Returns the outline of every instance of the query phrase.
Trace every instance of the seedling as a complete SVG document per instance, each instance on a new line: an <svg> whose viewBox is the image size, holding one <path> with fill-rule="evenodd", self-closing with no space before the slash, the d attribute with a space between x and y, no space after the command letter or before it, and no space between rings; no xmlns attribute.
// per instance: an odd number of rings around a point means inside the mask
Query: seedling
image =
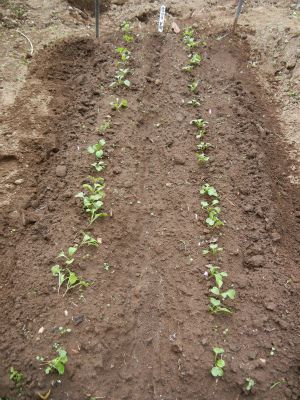
<svg viewBox="0 0 300 400"><path fill-rule="evenodd" d="M72 247L69 247L66 254L64 251L62 251L59 253L58 258L63 258L65 259L65 263L66 265L70 265L73 264L74 260L74 256L78 249L78 246L76 245Z"/></svg>
<svg viewBox="0 0 300 400"><path fill-rule="evenodd" d="M100 172L104 170L105 166L105 165L104 161L101 161L93 163L90 165L93 166L97 172Z"/></svg>
<svg viewBox="0 0 300 400"><path fill-rule="evenodd" d="M24 379L24 375L20 372L18 371L13 367L10 368L9 376L10 380L17 384L18 384Z"/></svg>
<svg viewBox="0 0 300 400"><path fill-rule="evenodd" d="M48 361L43 358L45 357L37 356L36 359L47 366L45 368L45 373L48 374L56 370L60 375L63 375L65 371L65 366L68 361L68 356L66 350L58 344L56 342L53 346L56 351L58 355L58 357Z"/></svg>
<svg viewBox="0 0 300 400"><path fill-rule="evenodd" d="M117 80L110 84L110 87L114 87L118 85L120 86L122 85L126 87L130 87L131 84L129 80L124 78L129 74L129 69L127 68L125 69L120 69L117 71L115 77L116 79Z"/></svg>
<svg viewBox="0 0 300 400"><path fill-rule="evenodd" d="M111 106L113 110L118 111L119 111L123 108L127 108L128 104L127 100L126 99L122 99L116 98L115 101L110 103Z"/></svg>
<svg viewBox="0 0 300 400"><path fill-rule="evenodd" d="M99 242L88 233L83 233L83 238L80 244L80 246L81 246L85 245L98 247L99 246Z"/></svg>
<svg viewBox="0 0 300 400"><path fill-rule="evenodd" d="M222 348L215 347L214 349L213 347L214 358L215 356L214 362L214 366L211 370L211 372L212 376L218 378L218 377L222 377L224 374L225 361L223 359L224 349Z"/></svg>
<svg viewBox="0 0 300 400"><path fill-rule="evenodd" d="M106 142L104 139L100 139L99 142L93 145L90 145L87 149L87 151L91 154L95 154L95 155L97 159L101 159L102 158L104 154L103 147L105 146Z"/></svg>
<svg viewBox="0 0 300 400"><path fill-rule="evenodd" d="M224 251L223 250L223 248L218 246L218 244L216 243L211 243L210 245L209 243L209 248L205 249L202 250L202 254L205 255L209 254L210 253L215 256L220 252Z"/></svg>
<svg viewBox="0 0 300 400"><path fill-rule="evenodd" d="M104 179L101 177L95 178L90 176L89 178L92 184L82 184L83 189L85 189L87 193L83 192L79 192L75 197L81 198L83 201L83 206L86 212L90 214L90 224L94 222L97 218L102 217L106 217L107 214L99 211L103 208L103 200L105 195L104 192L104 186L105 188Z"/></svg>
<svg viewBox="0 0 300 400"><path fill-rule="evenodd" d="M99 132L102 134L108 129L111 127L111 123L109 121L105 121L100 125L99 130Z"/></svg>
<svg viewBox="0 0 300 400"><path fill-rule="evenodd" d="M206 163L209 159L210 158L203 153L196 153L196 156L199 162L202 163Z"/></svg>
<svg viewBox="0 0 300 400"><path fill-rule="evenodd" d="M71 333L72 330L69 328L60 327L59 326L58 331L60 335L64 335L68 333Z"/></svg>
<svg viewBox="0 0 300 400"><path fill-rule="evenodd" d="M246 387L245 388L247 392L251 392L254 386L255 386L255 381L251 378L249 377L245 379L246 383Z"/></svg>
<svg viewBox="0 0 300 400"><path fill-rule="evenodd" d="M195 126L199 129L205 129L206 125L207 127L207 122L200 118L201 119L195 119L190 122L190 124Z"/></svg>
<svg viewBox="0 0 300 400"><path fill-rule="evenodd" d="M210 147L211 147L213 146L209 143L207 142L203 142L203 141L198 144L197 145L198 150L203 151Z"/></svg>
<svg viewBox="0 0 300 400"><path fill-rule="evenodd" d="M103 266L103 267L106 271L110 271L108 270L112 267L107 263L104 263Z"/></svg>
<svg viewBox="0 0 300 400"><path fill-rule="evenodd" d="M185 28L183 32L183 38L185 39L187 37L192 38L194 34L194 30L193 27L189 26Z"/></svg>
<svg viewBox="0 0 300 400"><path fill-rule="evenodd" d="M229 308L225 307L220 300L212 297L210 297L210 305L209 310L214 314L223 313L227 314L231 314L232 312Z"/></svg>
<svg viewBox="0 0 300 400"><path fill-rule="evenodd" d="M87 287L91 284L82 279L74 272L67 268L62 268L58 265L56 265L51 268L51 271L53 276L58 278L58 291L59 293L61 287L65 282L66 286L66 289L63 295L64 297L68 291L75 288L76 287L80 286L81 287Z"/></svg>
<svg viewBox="0 0 300 400"><path fill-rule="evenodd" d="M187 105L189 105L195 107L196 107L200 106L200 102L194 99L193 99L189 101L188 100Z"/></svg>
<svg viewBox="0 0 300 400"><path fill-rule="evenodd" d="M125 64L129 61L131 52L126 48L122 47L118 47L116 50L116 51L120 56L121 60L122 61L120 62Z"/></svg>
<svg viewBox="0 0 300 400"><path fill-rule="evenodd" d="M224 292L221 292L219 287L215 286L209 290L215 295L219 296L224 300L226 300L228 298L232 300L235 299L236 293L237 292L233 289L230 289Z"/></svg>
<svg viewBox="0 0 300 400"><path fill-rule="evenodd" d="M216 266L212 265L210 265L209 268L209 272L211 276L215 279L215 282L218 288L220 289L223 285L223 278L228 276L227 272L224 271L220 272L219 270L220 268Z"/></svg>
<svg viewBox="0 0 300 400"><path fill-rule="evenodd" d="M123 39L128 43L132 42L134 39L134 38L131 33L131 31L132 27L128 21L123 21L123 23L121 25L121 30L123 31L124 35L123 34Z"/></svg>
<svg viewBox="0 0 300 400"><path fill-rule="evenodd" d="M198 81L194 81L192 82L188 85L188 89L189 88L191 92L195 93L197 90L199 82Z"/></svg>
<svg viewBox="0 0 300 400"><path fill-rule="evenodd" d="M199 54L198 53L194 53L191 57L189 61L189 64L193 66L199 65L202 60L202 56Z"/></svg>
<svg viewBox="0 0 300 400"><path fill-rule="evenodd" d="M186 65L188 66L184 66L182 69L182 71L190 73L190 71L191 73L193 69L193 65Z"/></svg>
<svg viewBox="0 0 300 400"><path fill-rule="evenodd" d="M195 48L199 46L200 42L196 41L195 40L193 37L188 37L188 36L184 38L184 41L186 45L190 48Z"/></svg>
<svg viewBox="0 0 300 400"><path fill-rule="evenodd" d="M211 197L219 198L219 196L215 188L207 183L205 183L200 189L200 194L203 195L207 195Z"/></svg>
<svg viewBox="0 0 300 400"><path fill-rule="evenodd" d="M208 216L205 221L208 227L213 227L211 228L222 226L224 225L224 222L220 220L218 216L221 211L221 208L216 206L219 202L219 201L215 199L210 203L206 201L201 201L201 206L208 212Z"/></svg>

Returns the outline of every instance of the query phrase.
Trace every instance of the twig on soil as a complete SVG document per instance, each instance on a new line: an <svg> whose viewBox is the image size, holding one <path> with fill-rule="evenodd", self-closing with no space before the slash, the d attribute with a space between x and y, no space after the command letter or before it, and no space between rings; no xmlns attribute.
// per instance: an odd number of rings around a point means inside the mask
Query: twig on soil
<svg viewBox="0 0 300 400"><path fill-rule="evenodd" d="M23 36L25 38L26 38L30 45L30 54L32 57L34 50L33 45L30 39L24 34L20 31L18 30L15 31L17 32Z"/></svg>

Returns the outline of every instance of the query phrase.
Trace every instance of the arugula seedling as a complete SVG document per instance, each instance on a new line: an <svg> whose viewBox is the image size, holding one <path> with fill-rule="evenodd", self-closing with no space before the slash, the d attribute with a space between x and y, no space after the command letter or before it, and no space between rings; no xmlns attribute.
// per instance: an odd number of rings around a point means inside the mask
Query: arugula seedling
<svg viewBox="0 0 300 400"><path fill-rule="evenodd" d="M255 381L251 378L249 377L245 379L246 383L246 388L245 386L246 391L251 392L251 391L255 385Z"/></svg>
<svg viewBox="0 0 300 400"><path fill-rule="evenodd" d="M127 69L122 69L118 70L115 76L116 80L116 81L110 84L110 87L114 87L118 85L123 85L126 87L130 87L131 84L129 80L127 79L125 79L129 72L129 71L128 67Z"/></svg>
<svg viewBox="0 0 300 400"><path fill-rule="evenodd" d="M210 305L209 310L214 314L222 313L231 314L232 312L231 310L223 305L220 300L212 297L209 298L210 302Z"/></svg>
<svg viewBox="0 0 300 400"><path fill-rule="evenodd" d="M60 258L65 258L66 261L65 262L66 265L71 265L74 261L74 257L73 257L77 251L78 250L78 246L76 245L72 247L68 247L67 254L64 253L64 251L61 251L57 257Z"/></svg>
<svg viewBox="0 0 300 400"><path fill-rule="evenodd" d="M199 81L194 81L192 82L188 85L188 89L189 88L191 92L195 93L197 90L199 83Z"/></svg>
<svg viewBox="0 0 300 400"><path fill-rule="evenodd" d="M201 119L195 119L190 122L191 125L195 125L198 129L205 129L205 127L206 127L208 123L204 120L200 118Z"/></svg>
<svg viewBox="0 0 300 400"><path fill-rule="evenodd" d="M194 30L193 27L189 26L185 28L184 27L183 34L183 38L187 37L192 38L194 34Z"/></svg>
<svg viewBox="0 0 300 400"><path fill-rule="evenodd" d="M182 71L190 73L190 71L191 73L193 69L193 65L186 65L188 66L184 66L182 69Z"/></svg>
<svg viewBox="0 0 300 400"><path fill-rule="evenodd" d="M194 99L193 99L189 101L188 100L187 105L192 105L190 106L196 107L200 106L200 102Z"/></svg>
<svg viewBox="0 0 300 400"><path fill-rule="evenodd" d="M219 287L214 286L214 287L210 289L210 293L211 292L216 295L221 297L224 300L228 298L231 298L229 299L234 300L236 295L236 291L234 289L230 289L224 292L221 292Z"/></svg>
<svg viewBox="0 0 300 400"><path fill-rule="evenodd" d="M18 384L24 379L24 376L21 372L17 371L14 367L11 367L9 373L9 379L15 383Z"/></svg>
<svg viewBox="0 0 300 400"><path fill-rule="evenodd" d="M126 48L122 47L118 47L116 50L116 52L120 55L121 61L121 62L125 64L126 63L129 61L131 52Z"/></svg>
<svg viewBox="0 0 300 400"><path fill-rule="evenodd" d="M111 127L111 123L109 121L105 121L100 125L99 129L99 133L103 134L105 131Z"/></svg>
<svg viewBox="0 0 300 400"><path fill-rule="evenodd" d="M219 289L223 286L223 277L227 277L228 276L227 272L224 271L220 272L219 270L220 268L216 266L212 265L210 265L209 268L209 272L211 276L215 279L216 284Z"/></svg>
<svg viewBox="0 0 300 400"><path fill-rule="evenodd" d="M125 41L125 42L129 43L133 41L134 39L134 38L131 33L131 31L132 27L128 21L123 21L121 25L121 29L123 32L124 33L123 38Z"/></svg>
<svg viewBox="0 0 300 400"><path fill-rule="evenodd" d="M216 190L213 186L208 184L209 183L205 183L200 189L200 194L203 195L207 195L211 197L219 198L218 192Z"/></svg>
<svg viewBox="0 0 300 400"><path fill-rule="evenodd" d="M45 357L37 356L36 359L47 366L45 368L45 373L48 374L56 370L60 375L63 375L65 370L65 366L68 361L68 356L66 350L58 344L56 342L53 346L56 351L58 355L58 357L48 361L43 358Z"/></svg>
<svg viewBox="0 0 300 400"><path fill-rule="evenodd" d="M198 53L194 53L191 57L189 61L189 64L193 66L199 65L202 60L202 56L199 54Z"/></svg>
<svg viewBox="0 0 300 400"><path fill-rule="evenodd" d="M198 47L200 43L199 41L194 41L196 40L192 37L187 37L189 36L185 37L184 41L186 45L190 48L194 48Z"/></svg>
<svg viewBox="0 0 300 400"><path fill-rule="evenodd" d="M212 349L215 357L214 362L214 366L211 370L211 372L212 376L218 378L218 377L222 377L224 374L225 361L223 359L224 350L225 349L216 347Z"/></svg>
<svg viewBox="0 0 300 400"><path fill-rule="evenodd" d="M71 333L72 330L69 328L60 327L58 328L58 332L60 335L64 335L68 333Z"/></svg>
<svg viewBox="0 0 300 400"><path fill-rule="evenodd" d="M206 255L210 253L215 256L216 255L220 252L224 251L223 250L223 248L218 246L218 244L216 243L211 243L210 245L209 243L209 248L207 249L203 249L202 252L203 255Z"/></svg>
<svg viewBox="0 0 300 400"><path fill-rule="evenodd" d="M81 246L85 245L98 247L99 246L99 242L88 233L83 233L83 238L80 244L80 246Z"/></svg>
<svg viewBox="0 0 300 400"><path fill-rule="evenodd" d="M83 192L79 192L75 197L83 199L83 206L86 212L90 214L90 224L94 222L98 217L105 217L109 215L105 213L99 211L103 208L103 200L105 195L104 192L104 186L105 188L104 179L101 177L95 178L90 176L91 184L83 184L82 186L88 193Z"/></svg>
<svg viewBox="0 0 300 400"><path fill-rule="evenodd" d="M209 159L210 158L203 153L196 153L196 156L199 162L202 163L206 163Z"/></svg>
<svg viewBox="0 0 300 400"><path fill-rule="evenodd" d="M99 142L93 145L90 145L87 149L87 151L91 154L95 154L95 155L97 159L101 159L103 157L104 153L103 149L106 143L107 142L103 139L100 139Z"/></svg>
<svg viewBox="0 0 300 400"><path fill-rule="evenodd" d="M97 172L99 172L103 171L106 165L104 162L105 161L97 161L99 162L92 163L91 166L93 166Z"/></svg>
<svg viewBox="0 0 300 400"><path fill-rule="evenodd" d="M110 103L111 106L113 110L118 111L119 111L123 108L127 108L128 104L127 100L126 99L122 99L116 98L115 101Z"/></svg>
<svg viewBox="0 0 300 400"><path fill-rule="evenodd" d="M65 270L61 268L60 265L56 264L58 265L54 265L51 269L52 274L54 277L58 277L58 294L59 292L61 287L67 278L66 277L64 271Z"/></svg>
<svg viewBox="0 0 300 400"><path fill-rule="evenodd" d="M200 142L201 143L197 144L197 147L199 151L203 151L210 147L212 147L212 145L210 143L206 142L202 142L204 141Z"/></svg>

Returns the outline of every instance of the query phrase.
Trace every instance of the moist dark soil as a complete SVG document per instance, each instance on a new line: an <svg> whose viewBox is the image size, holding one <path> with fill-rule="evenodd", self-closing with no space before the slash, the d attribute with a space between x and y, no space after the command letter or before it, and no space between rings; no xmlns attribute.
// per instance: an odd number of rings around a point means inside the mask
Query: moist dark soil
<svg viewBox="0 0 300 400"><path fill-rule="evenodd" d="M95 15L95 1L93 0L67 0L69 4L83 11L89 12L91 15ZM110 5L110 0L101 0L99 3L100 10L101 12L106 11L109 9Z"/></svg>
<svg viewBox="0 0 300 400"><path fill-rule="evenodd" d="M24 164L24 179L11 209L2 210L1 266L0 385L0 396L9 399L27 399L40 398L51 390L48 398L57 400L98 398L103 399L226 400L251 399L264 400L299 399L299 289L300 193L289 182L289 162L276 117L276 105L265 94L247 63L249 49L241 39L206 30L206 45L200 50L204 61L189 75L180 70L189 57L180 36L170 33L162 35L146 34L131 43L132 89L108 89L117 69L115 47L122 44L122 36L118 33L103 38L101 43L88 39L66 41L42 51L31 66L30 78L9 116L17 131L36 131L36 139L24 140L20 153L1 158L1 167L11 161ZM111 128L104 133L106 168L102 174L106 183L105 210L109 216L90 225L81 203L75 196L93 172L94 157L85 150L99 139L99 126L105 118L111 120ZM99 248L81 247L71 268L94 284L83 290L75 289L64 295L57 292L57 282L50 272L60 251L80 242L83 230L101 241ZM209 292L213 282L204 276L212 262L228 273L225 285L236 289L237 297L230 304L234 312L230 315L212 315L209 311ZM226 225L218 229L209 229L205 224L205 212L201 209L199 189L205 182L215 186L220 195L221 217ZM67 350L69 359L64 376L46 375L36 356L55 358L54 343L59 343ZM208 123L206 139L213 145L206 153L211 157L205 165L199 165L196 156L196 130L189 122L196 118L204 118ZM26 98L39 95L36 83L52 97L47 115L31 115L26 107ZM224 347L225 375L217 380L209 374L214 361L212 347ZM203 255L202 251L214 237L225 250L215 259ZM9 380L10 366L22 372L25 377L21 388ZM116 97L128 99L128 108L116 113L109 104ZM200 80L198 94L193 96L186 85L194 79ZM253 378L256 383L250 395L245 389L245 378ZM194 97L201 105L195 108L186 104ZM59 326L72 329L71 333L59 335Z"/></svg>

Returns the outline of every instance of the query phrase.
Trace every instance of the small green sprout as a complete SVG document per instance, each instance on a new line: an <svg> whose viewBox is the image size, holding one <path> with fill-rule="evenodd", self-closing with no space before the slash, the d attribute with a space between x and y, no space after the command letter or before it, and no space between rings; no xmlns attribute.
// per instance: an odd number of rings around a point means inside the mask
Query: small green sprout
<svg viewBox="0 0 300 400"><path fill-rule="evenodd" d="M99 162L95 162L90 165L93 166L97 172L99 172L103 171L106 165L105 165L104 161L97 161Z"/></svg>
<svg viewBox="0 0 300 400"><path fill-rule="evenodd" d="M215 357L214 361L214 365L212 369L211 370L211 375L214 377L219 378L217 377L222 377L224 374L225 361L223 359L224 350L225 349L216 347L214 348L213 349L214 357Z"/></svg>
<svg viewBox="0 0 300 400"><path fill-rule="evenodd" d="M194 53L191 57L189 61L189 64L193 66L199 65L202 60L202 56L199 54L198 53Z"/></svg>
<svg viewBox="0 0 300 400"><path fill-rule="evenodd" d="M134 39L133 35L131 33L132 27L128 21L123 21L121 25L121 29L124 34L123 37L124 41L128 43L132 42Z"/></svg>
<svg viewBox="0 0 300 400"><path fill-rule="evenodd" d="M224 292L221 292L219 287L214 286L214 287L209 290L215 295L219 296L224 300L228 298L232 300L235 299L236 293L237 292L233 289L230 289Z"/></svg>
<svg viewBox="0 0 300 400"><path fill-rule="evenodd" d="M228 276L227 272L224 271L222 272L219 271L220 268L214 265L210 265L209 268L209 272L211 276L215 279L216 284L219 289L223 286L223 278Z"/></svg>
<svg viewBox="0 0 300 400"><path fill-rule="evenodd" d="M202 141L202 143L201 141L198 145L197 143L197 147L199 151L203 151L210 147L212 147L212 145L210 143Z"/></svg>
<svg viewBox="0 0 300 400"><path fill-rule="evenodd" d="M58 265L56 265L51 268L51 271L53 276L58 278L58 291L59 293L61 287L65 282L66 286L66 289L63 295L64 297L68 291L75 288L76 287L80 286L81 287L87 287L91 284L87 282L82 279L74 272L67 268L62 268Z"/></svg>
<svg viewBox="0 0 300 400"><path fill-rule="evenodd" d="M191 73L193 69L193 65L186 65L188 66L184 66L182 69L182 71L190 73L190 71Z"/></svg>
<svg viewBox="0 0 300 400"><path fill-rule="evenodd" d="M10 380L17 384L18 384L24 379L24 375L20 372L18 371L13 367L11 367L9 372L9 376Z"/></svg>
<svg viewBox="0 0 300 400"><path fill-rule="evenodd" d="M251 392L254 386L255 386L255 381L251 378L249 377L245 379L246 383L246 387L245 388L247 392Z"/></svg>
<svg viewBox="0 0 300 400"><path fill-rule="evenodd" d="M113 110L118 111L119 111L123 108L127 108L128 104L127 100L126 99L122 99L116 98L115 101L110 103L111 106Z"/></svg>
<svg viewBox="0 0 300 400"><path fill-rule="evenodd" d="M124 78L129 74L129 69L127 68L125 69L120 69L117 71L115 76L116 80L112 83L111 82L110 87L114 87L118 85L120 86L122 85L126 87L130 87L131 84L129 80Z"/></svg>
<svg viewBox="0 0 300 400"><path fill-rule="evenodd" d="M199 129L205 129L206 125L207 127L207 122L204 120L200 118L201 119L195 119L190 122L190 124L195 126Z"/></svg>
<svg viewBox="0 0 300 400"><path fill-rule="evenodd" d="M100 139L99 142L93 145L90 145L87 149L87 150L90 154L94 154L95 155L97 159L101 159L103 157L104 153L103 149L106 143L107 142L103 139Z"/></svg>
<svg viewBox="0 0 300 400"><path fill-rule="evenodd" d="M87 192L79 192L75 197L82 199L83 203L83 207L86 212L90 214L90 224L94 222L97 218L102 217L106 217L107 214L99 211L103 208L103 200L105 195L104 192L105 185L102 177L95 178L91 176L89 178L92 184L83 184L82 186Z"/></svg>
<svg viewBox="0 0 300 400"><path fill-rule="evenodd" d="M221 211L221 208L216 206L219 202L217 199L215 199L210 203L206 201L201 201L201 205L204 210L205 208L208 213L208 216L205 221L208 226L213 228L216 227L223 226L224 222L220 220L218 216Z"/></svg>
<svg viewBox="0 0 300 400"><path fill-rule="evenodd" d="M216 255L220 252L224 251L223 250L223 248L218 246L218 244L216 243L210 243L209 246L209 248L205 249L202 250L202 254L205 255L209 254L210 253L215 256Z"/></svg>
<svg viewBox="0 0 300 400"><path fill-rule="evenodd" d="M71 333L72 330L69 328L65 328L60 326L58 329L58 333L61 335L64 335L68 333Z"/></svg>
<svg viewBox="0 0 300 400"><path fill-rule="evenodd" d="M99 129L99 133L102 134L108 129L112 126L111 125L110 121L105 121L100 125Z"/></svg>
<svg viewBox="0 0 300 400"><path fill-rule="evenodd" d="M99 246L99 242L88 233L83 233L83 238L80 244L80 246L81 246L85 245L98 247Z"/></svg>
<svg viewBox="0 0 300 400"><path fill-rule="evenodd" d="M189 26L185 28L184 27L183 34L183 38L187 37L192 38L194 34L195 31L194 31L193 27Z"/></svg>
<svg viewBox="0 0 300 400"><path fill-rule="evenodd" d="M203 195L207 195L211 197L219 198L218 192L217 192L215 188L207 183L205 183L200 189L200 194Z"/></svg>
<svg viewBox="0 0 300 400"><path fill-rule="evenodd" d="M73 264L74 260L74 256L78 249L78 246L76 245L72 247L69 247L66 254L64 251L62 251L59 253L58 258L63 258L65 259L65 263L66 265L70 265Z"/></svg>
<svg viewBox="0 0 300 400"><path fill-rule="evenodd" d="M188 89L189 88L191 92L195 93L197 90L199 83L199 81L194 81L192 82L188 85Z"/></svg>
<svg viewBox="0 0 300 400"><path fill-rule="evenodd" d="M221 301L220 300L213 297L210 297L210 305L209 310L214 314L223 313L227 314L231 314L232 312L230 309L223 305Z"/></svg>
<svg viewBox="0 0 300 400"><path fill-rule="evenodd" d="M206 163L209 159L210 158L203 153L196 153L196 156L199 162L202 163Z"/></svg>
<svg viewBox="0 0 300 400"><path fill-rule="evenodd" d="M65 366L68 361L68 357L67 353L64 348L59 345L59 344L55 343L53 347L56 351L58 355L58 357L48 361L43 358L45 357L37 356L36 359L47 366L45 368L45 373L48 374L56 370L60 375L63 375L65 371Z"/></svg>
<svg viewBox="0 0 300 400"><path fill-rule="evenodd" d="M196 41L195 40L193 37L186 37L184 40L185 44L190 48L195 48L199 46L200 42Z"/></svg>
<svg viewBox="0 0 300 400"><path fill-rule="evenodd" d="M187 105L189 105L194 107L198 107L200 106L200 102L194 99L193 99L189 101L188 100Z"/></svg>
<svg viewBox="0 0 300 400"><path fill-rule="evenodd" d="M103 266L103 267L106 271L110 271L108 270L112 267L107 263L104 263Z"/></svg>
<svg viewBox="0 0 300 400"><path fill-rule="evenodd" d="M116 50L116 52L120 55L121 61L121 63L125 63L124 64L128 62L129 61L131 52L126 48L122 47L118 47Z"/></svg>

